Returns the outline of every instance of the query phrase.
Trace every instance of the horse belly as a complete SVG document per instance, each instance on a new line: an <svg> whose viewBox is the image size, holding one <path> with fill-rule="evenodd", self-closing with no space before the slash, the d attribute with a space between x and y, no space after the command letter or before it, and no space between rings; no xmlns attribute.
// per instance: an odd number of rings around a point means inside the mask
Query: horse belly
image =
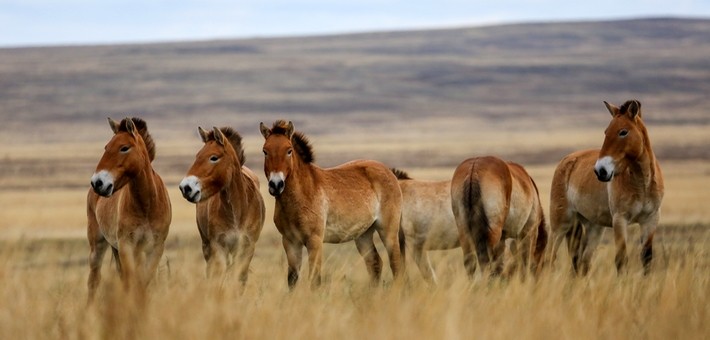
<svg viewBox="0 0 710 340"><path fill-rule="evenodd" d="M355 209L347 213L333 214L329 214L326 222L326 226L324 236L324 242L329 243L341 243L353 240L361 235L371 227L376 220L375 214L370 211L362 211L364 209ZM361 214L356 212L361 210Z"/></svg>

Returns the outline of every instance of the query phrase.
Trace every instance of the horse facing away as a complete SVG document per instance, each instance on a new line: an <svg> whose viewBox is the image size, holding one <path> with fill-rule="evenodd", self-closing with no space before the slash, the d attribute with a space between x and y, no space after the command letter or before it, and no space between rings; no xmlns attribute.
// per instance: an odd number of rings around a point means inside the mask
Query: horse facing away
<svg viewBox="0 0 710 340"><path fill-rule="evenodd" d="M179 185L183 197L192 203L196 203L197 225L202 241L202 248L207 267L206 272L208 277L218 277L226 274L226 269L233 267L235 255L242 290L246 283L250 264L255 250L255 246L263 226L265 217L265 209L263 199L259 191L259 182L257 176L248 168L244 166L245 158L240 135L230 127L216 128L208 132L198 126L198 131L204 144L201 150L197 153L195 161Z"/></svg>
<svg viewBox="0 0 710 340"><path fill-rule="evenodd" d="M468 159L464 161L456 168L451 183L452 210L456 220L464 257L464 264L470 277L475 274L476 266L473 254L475 250L480 266L484 268L492 261L496 264L492 273L496 275L502 272L506 238L512 238L521 241L522 247L516 247L521 254L525 273L532 257L532 270L534 274L539 270L547 242L547 233L544 216L536 184L523 167L515 163L504 161L496 157L488 156Z"/></svg>
<svg viewBox="0 0 710 340"><path fill-rule="evenodd" d="M398 179L402 194L403 201L400 227L405 236L407 245L412 251L412 256L426 282L436 284L437 280L426 250L444 250L458 248L460 244L458 231L452 209L451 198L451 181L430 181L414 180L404 171L397 169L391 169Z"/></svg>
<svg viewBox="0 0 710 340"><path fill-rule="evenodd" d="M93 301L101 276L102 260L106 250L110 246L125 288L128 292L135 286L142 293L153 276L162 255L171 220L171 205L167 191L160 176L153 169L151 163L155 156L155 146L146 124L141 118L127 118L118 123L109 118L108 121L114 135L105 147L105 151L97 166L94 174L91 178L92 189L88 191L87 206L90 275L88 281L89 301Z"/></svg>
<svg viewBox="0 0 710 340"><path fill-rule="evenodd" d="M274 222L281 235L288 262L288 285L292 289L298 280L304 245L308 251L309 275L312 287L320 285L323 243L341 243L354 240L359 253L364 259L374 284L380 280L382 261L373 243L373 234L377 231L387 251L392 272L396 280L401 276L404 263L399 232L402 197L395 175L383 164L369 160L352 161L333 168L323 169L314 164L314 157L311 145L304 135L295 131L292 123L279 120L270 129L261 122L260 129L265 139L263 150L265 157L264 170L269 182L269 193L275 197Z"/></svg>
<svg viewBox="0 0 710 340"><path fill-rule="evenodd" d="M605 132L605 137L601 150L587 150L575 152L563 158L556 168L552 183L550 209L552 230L554 235L552 255L553 260L562 241L566 237L574 270L583 274L588 273L592 256L601 238L603 227L613 227L616 246L615 260L617 271L621 271L628 259L626 251L627 226L632 223L639 223L642 229L641 241L642 245L641 257L645 274L649 271L652 258L653 239L660 215L660 207L664 192L662 173L651 146L649 135L642 119L641 102L631 99L619 107L604 102L612 118Z"/></svg>

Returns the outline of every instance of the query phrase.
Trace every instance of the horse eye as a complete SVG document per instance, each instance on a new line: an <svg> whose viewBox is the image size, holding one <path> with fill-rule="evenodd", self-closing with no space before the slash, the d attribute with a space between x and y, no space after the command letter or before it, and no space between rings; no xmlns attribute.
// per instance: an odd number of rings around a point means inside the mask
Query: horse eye
<svg viewBox="0 0 710 340"><path fill-rule="evenodd" d="M292 155L292 151L294 150L290 149L287 151L287 155L290 156Z"/></svg>
<svg viewBox="0 0 710 340"><path fill-rule="evenodd" d="M211 163L212 161L213 163L218 161L220 159L216 156L211 156L210 159Z"/></svg>
<svg viewBox="0 0 710 340"><path fill-rule="evenodd" d="M266 150L262 150L265 157L266 155L267 157L267 153Z"/></svg>
<svg viewBox="0 0 710 340"><path fill-rule="evenodd" d="M130 147L128 146L124 146L120 148L120 152L123 153L125 153L129 151Z"/></svg>
<svg viewBox="0 0 710 340"><path fill-rule="evenodd" d="M628 130L624 129L623 128L620 132L619 130L619 136L622 137L626 137L628 134Z"/></svg>

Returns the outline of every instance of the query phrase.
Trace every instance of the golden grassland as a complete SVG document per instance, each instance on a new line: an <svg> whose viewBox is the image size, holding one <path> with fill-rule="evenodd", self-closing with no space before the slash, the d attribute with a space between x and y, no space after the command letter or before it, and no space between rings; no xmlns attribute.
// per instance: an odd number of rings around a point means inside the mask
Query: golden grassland
<svg viewBox="0 0 710 340"><path fill-rule="evenodd" d="M643 277L636 244L638 227L632 227L629 273L617 275L613 265L614 247L608 231L594 259L592 273L584 279L570 275L569 259L563 248L558 263L535 279L515 276L491 280L483 274L470 281L464 273L460 249L431 253L440 284L434 288L425 284L413 263L409 263L406 284L393 284L389 270L384 271L382 287L370 287L364 265L352 244L325 245L322 287L311 291L303 281L293 293L286 286L286 260L272 220L274 203L261 182L267 208L267 219L251 269L251 275L243 296L237 293L236 279L218 283L204 280L204 266L194 220L194 206L181 199L177 185L201 144L195 135L192 140L169 140L160 144L155 166L164 174L173 203L173 222L165 255L144 308L137 308L122 291L109 256L105 258L104 277L96 305L86 308L86 290L88 246L84 237L86 184L103 145L62 144L45 146L15 146L5 154L12 162L27 161L33 170L0 175L0 204L3 208L0 229L0 338L180 338L367 338L448 339L521 337L533 339L568 338L590 339L605 338L706 338L709 331L710 256L708 250L710 213L705 205L710 199L710 162L703 160L670 160L662 163L667 185L652 274ZM561 132L523 131L511 138L501 138L491 131L472 134L457 129L443 136L416 130L364 140L360 131L342 135L313 135L312 139L320 165L334 165L342 158L376 155L391 164L402 164L416 179L448 179L459 160L485 152L519 157L538 184L544 206L549 202L549 187L555 163L534 160L543 153L560 153L559 145L572 148L596 147L602 137L599 129ZM682 140L674 139L679 130L668 127L654 128L656 145L701 144L707 141L701 127L686 129ZM261 175L260 136L246 135L248 165ZM53 167L70 158L73 165ZM36 183L51 180L45 189ZM525 141L534 140L541 152Z"/></svg>

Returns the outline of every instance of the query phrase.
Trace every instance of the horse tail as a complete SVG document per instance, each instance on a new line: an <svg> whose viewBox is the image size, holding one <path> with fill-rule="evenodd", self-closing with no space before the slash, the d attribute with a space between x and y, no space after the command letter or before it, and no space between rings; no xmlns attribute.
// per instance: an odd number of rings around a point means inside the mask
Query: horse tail
<svg viewBox="0 0 710 340"><path fill-rule="evenodd" d="M403 230L400 225L400 227L398 233L400 251L402 262L403 263L405 263L406 255L406 246L405 242L406 238Z"/></svg>
<svg viewBox="0 0 710 340"><path fill-rule="evenodd" d="M473 238L474 245L479 252L483 249L487 249L487 241L489 230L489 221L483 205L483 199L481 191L480 179L474 170L476 165L475 162L463 183L463 215L465 219L466 227Z"/></svg>

